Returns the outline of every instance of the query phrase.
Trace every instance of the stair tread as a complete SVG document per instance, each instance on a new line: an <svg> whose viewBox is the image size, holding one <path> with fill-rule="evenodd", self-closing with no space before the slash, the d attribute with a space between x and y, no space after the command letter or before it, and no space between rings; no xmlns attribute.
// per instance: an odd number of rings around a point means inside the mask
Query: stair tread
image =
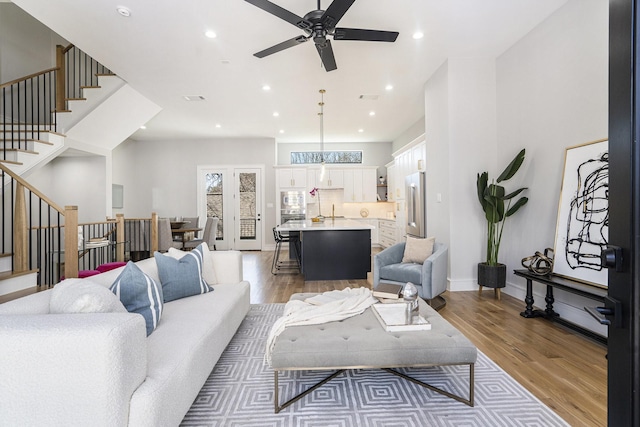
<svg viewBox="0 0 640 427"><path fill-rule="evenodd" d="M7 129L7 132L22 133L28 133L32 132L34 133L38 132L43 133L49 133L61 136L67 136L64 134L56 131L40 129L41 130L35 129L34 130L28 129ZM2 134L3 129L0 128L0 134Z"/></svg>
<svg viewBox="0 0 640 427"><path fill-rule="evenodd" d="M13 271L4 272L0 272L0 280L5 280L10 278L17 277L30 274L38 273L37 269L33 270L26 270L17 272Z"/></svg>
<svg viewBox="0 0 640 427"><path fill-rule="evenodd" d="M41 288L36 285L30 287L11 293L0 296L0 303L8 302L25 296L39 292L47 288Z"/></svg>
<svg viewBox="0 0 640 427"><path fill-rule="evenodd" d="M23 139L19 141L32 142L39 143L47 145L55 145L51 142L42 140L27 138L29 139ZM7 139L6 140L1 138L0 138L0 143L5 142L10 142L13 140Z"/></svg>
<svg viewBox="0 0 640 427"><path fill-rule="evenodd" d="M38 152L31 150L21 149L11 148L7 148L3 150L5 151L14 152L18 152L32 154L39 154Z"/></svg>

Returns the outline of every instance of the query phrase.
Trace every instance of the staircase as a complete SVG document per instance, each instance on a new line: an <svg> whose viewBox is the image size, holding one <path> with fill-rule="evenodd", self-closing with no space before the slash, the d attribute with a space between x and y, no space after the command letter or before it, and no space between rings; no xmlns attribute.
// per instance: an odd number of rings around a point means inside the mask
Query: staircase
<svg viewBox="0 0 640 427"><path fill-rule="evenodd" d="M30 171L47 163L70 148L75 148L92 154L103 155L117 146L160 111L160 107L150 101L105 67L72 45L57 48L57 67L0 85L0 120L0 143L0 162L19 175L24 175Z"/></svg>
<svg viewBox="0 0 640 427"><path fill-rule="evenodd" d="M43 285L53 285L63 273L68 277L77 277L78 260L67 259L65 267L64 253L71 254L77 252L77 207L75 213L75 221L70 223L67 210L57 206L25 181L22 177L51 161L69 149L76 149L95 155L104 155L112 150L160 111L160 107L148 100L115 74L71 44L66 47L58 46L56 67L0 85L0 223L0 296ZM63 271L54 272L53 264ZM58 260L53 260L51 254L57 254ZM21 203L17 197L25 198ZM69 270L71 263L76 267Z"/></svg>

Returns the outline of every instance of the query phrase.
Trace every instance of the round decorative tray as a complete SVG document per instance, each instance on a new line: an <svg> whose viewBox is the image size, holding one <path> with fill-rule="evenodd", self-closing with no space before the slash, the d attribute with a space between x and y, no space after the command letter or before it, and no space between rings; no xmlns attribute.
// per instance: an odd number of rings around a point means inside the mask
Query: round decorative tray
<svg viewBox="0 0 640 427"><path fill-rule="evenodd" d="M369 213L368 209L364 208L363 207L360 211L360 215L364 218L368 217Z"/></svg>

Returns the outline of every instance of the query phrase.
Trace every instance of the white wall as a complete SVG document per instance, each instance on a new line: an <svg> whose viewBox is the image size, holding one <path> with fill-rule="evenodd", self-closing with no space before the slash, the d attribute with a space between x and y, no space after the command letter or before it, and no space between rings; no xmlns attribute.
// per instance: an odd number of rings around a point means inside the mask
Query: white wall
<svg viewBox="0 0 640 427"><path fill-rule="evenodd" d="M392 142L392 152L396 152L406 145L410 143L425 133L425 117L424 116L406 130ZM390 159L390 161L394 159Z"/></svg>
<svg viewBox="0 0 640 427"><path fill-rule="evenodd" d="M273 207L267 207L264 213L265 230L270 230L275 224L275 173L272 162L275 157L275 140L268 138L224 139L177 141L126 141L113 151L113 183L124 185L124 208L118 211L129 217L148 217L153 210L161 216L197 216L197 192L196 171L198 165L265 165L264 190L265 207L270 203ZM269 232L265 232L264 241L267 245L273 243L273 235Z"/></svg>
<svg viewBox="0 0 640 427"><path fill-rule="evenodd" d="M517 182L508 184L516 189L519 182L528 186L529 203L507 223L500 257L509 267L508 271L521 267L521 259L547 247L553 247L564 158L565 148L607 137L608 127L608 2L601 0L571 0L497 59L498 162L503 167L520 148L527 148L527 161L519 173ZM586 305L595 305L593 301L556 291L556 310L564 317L582 324L604 335L607 329L598 325L582 308ZM524 280L509 274L506 292L519 297L524 295ZM537 306L544 306L544 289L537 285L535 298Z"/></svg>
<svg viewBox="0 0 640 427"><path fill-rule="evenodd" d="M80 156L76 157L58 157L35 171L29 176L28 181L53 201L60 206L73 205L78 206L78 212L79 222L92 222L105 220L107 209L107 203L105 193L107 174L106 168L107 158L100 156Z"/></svg>
<svg viewBox="0 0 640 427"><path fill-rule="evenodd" d="M427 153L427 232L449 244L449 286L451 290L464 290L477 289L476 271L477 265L485 256L485 222L476 197L476 173L486 170L492 171L495 167L496 137L496 85L495 60L491 58L449 58L425 85L425 105ZM436 201L439 193L443 202Z"/></svg>
<svg viewBox="0 0 640 427"><path fill-rule="evenodd" d="M507 221L499 259L506 264L509 272L521 267L521 259L545 248L553 246L565 148L607 137L608 115L608 4L602 0L571 0L564 6L497 58L449 58L425 84L425 122L427 146L427 205L428 233L450 243L450 289L455 290L477 289L476 264L486 257L486 223L477 199L475 185L477 173L487 170L490 177L496 177L521 148L527 148L526 160L518 174L504 185L508 190L528 186L529 204ZM582 308L587 305L595 305L593 301L557 291L554 308L565 318L604 335L607 329L597 324ZM523 300L525 293L525 281L509 273L505 292ZM537 307L544 307L545 288L535 284L534 294ZM436 201L438 192L442 198L441 204Z"/></svg>
<svg viewBox="0 0 640 427"><path fill-rule="evenodd" d="M449 186L450 177L449 128L449 120L448 61L445 61L428 81L425 86L425 126L429 131L425 134L426 146L426 174L427 236L436 236L436 239L452 248L451 243L450 208L451 192ZM436 201L439 193L442 202Z"/></svg>
<svg viewBox="0 0 640 427"><path fill-rule="evenodd" d="M36 20L13 3L0 3L0 84L50 68L55 67L55 48L56 44L68 45L66 41Z"/></svg>

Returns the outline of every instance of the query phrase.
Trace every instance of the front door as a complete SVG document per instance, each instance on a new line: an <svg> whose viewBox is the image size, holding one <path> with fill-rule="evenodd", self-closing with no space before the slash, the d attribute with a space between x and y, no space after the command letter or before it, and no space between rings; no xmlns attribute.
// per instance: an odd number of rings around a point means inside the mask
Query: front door
<svg viewBox="0 0 640 427"><path fill-rule="evenodd" d="M615 268L615 258L610 261L607 305L614 307L618 303L614 316L609 316L613 324L609 326L608 343L608 426L640 426L640 207L640 90L638 86L640 79L638 68L640 57L640 15L638 0L610 0L609 85L609 243L620 248L619 267ZM614 324L617 316L619 324Z"/></svg>

